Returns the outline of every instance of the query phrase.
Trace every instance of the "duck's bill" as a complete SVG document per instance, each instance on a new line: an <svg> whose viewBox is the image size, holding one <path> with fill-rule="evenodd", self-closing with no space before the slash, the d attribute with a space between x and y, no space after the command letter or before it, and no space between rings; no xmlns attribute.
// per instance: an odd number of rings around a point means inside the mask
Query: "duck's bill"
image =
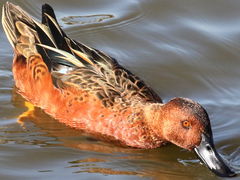
<svg viewBox="0 0 240 180"><path fill-rule="evenodd" d="M223 177L232 177L236 175L224 162L220 155L217 152L214 146L212 138L204 134L202 134L202 139L200 145L194 148L194 150L202 162L207 165L207 167L217 175Z"/></svg>

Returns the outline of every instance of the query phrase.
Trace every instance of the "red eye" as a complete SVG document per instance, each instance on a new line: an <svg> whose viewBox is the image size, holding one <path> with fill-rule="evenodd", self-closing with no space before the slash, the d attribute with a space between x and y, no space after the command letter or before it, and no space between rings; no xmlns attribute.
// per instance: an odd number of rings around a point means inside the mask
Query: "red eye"
<svg viewBox="0 0 240 180"><path fill-rule="evenodd" d="M191 124L190 123L188 120L184 120L183 122L182 120L182 126L187 129L189 129Z"/></svg>

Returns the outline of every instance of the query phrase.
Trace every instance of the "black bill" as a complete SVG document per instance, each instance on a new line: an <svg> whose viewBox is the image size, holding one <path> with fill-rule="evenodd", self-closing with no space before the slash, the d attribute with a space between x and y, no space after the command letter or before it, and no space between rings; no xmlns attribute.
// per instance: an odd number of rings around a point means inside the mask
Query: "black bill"
<svg viewBox="0 0 240 180"><path fill-rule="evenodd" d="M212 138L207 136L208 135L202 134L202 139L200 144L198 145L200 146L195 147L194 150L202 162L207 165L207 167L217 175L223 177L232 177L236 175L224 162L220 155L217 152L214 146Z"/></svg>

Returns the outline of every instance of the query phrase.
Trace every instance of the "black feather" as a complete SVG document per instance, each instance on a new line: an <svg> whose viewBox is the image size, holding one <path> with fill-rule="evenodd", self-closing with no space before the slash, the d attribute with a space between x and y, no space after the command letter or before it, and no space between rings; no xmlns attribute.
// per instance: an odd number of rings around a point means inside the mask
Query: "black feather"
<svg viewBox="0 0 240 180"><path fill-rule="evenodd" d="M60 27L57 21L54 11L50 5L46 4L45 3L42 7L42 23L49 27L49 28L54 39L58 48L66 51L70 53L71 53L71 51L67 44L67 43L65 39L66 35ZM52 21L47 15L48 15L54 19L56 23L56 26Z"/></svg>
<svg viewBox="0 0 240 180"><path fill-rule="evenodd" d="M81 52L83 51L75 44L73 42L70 38L68 38L64 31L61 28L57 20L53 9L50 5L46 4L45 3L42 7L42 24L46 25L49 29L51 33L57 47L57 48L65 51L73 55L84 64L87 65L88 63L76 54L70 50L69 44L73 49L80 51ZM72 64L67 63L62 64L63 61L62 61L58 63L60 64L70 66L72 66ZM49 17L49 16L55 20L55 24ZM57 59L61 60L59 58L51 57L51 58L57 60ZM70 43L69 43L65 40L68 39ZM44 44L48 45L49 44L43 43ZM53 45L52 47L54 47Z"/></svg>

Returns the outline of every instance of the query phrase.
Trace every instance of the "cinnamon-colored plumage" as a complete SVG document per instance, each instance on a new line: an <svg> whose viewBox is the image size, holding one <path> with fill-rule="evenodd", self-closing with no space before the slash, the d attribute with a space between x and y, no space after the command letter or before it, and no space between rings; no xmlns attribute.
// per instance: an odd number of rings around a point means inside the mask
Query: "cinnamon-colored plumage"
<svg viewBox="0 0 240 180"><path fill-rule="evenodd" d="M201 105L189 99L183 98L175 98L163 105L161 98L139 78L118 64L115 59L96 49L89 47L70 38L63 32L56 19L53 9L47 4L43 5L42 12L42 24L31 17L19 7L7 2L3 7L2 21L3 27L10 42L14 49L15 56L13 62L13 73L17 88L22 96L29 101L42 109L60 122L74 128L83 130L105 139L117 142L123 145L141 148L156 148L168 142L175 144L183 148L190 150L201 151L196 149L208 140L214 151L211 155L216 152L212 143L212 135L210 123L207 113ZM215 157L224 171L220 174L232 175L230 170L226 168L219 155Z"/></svg>

